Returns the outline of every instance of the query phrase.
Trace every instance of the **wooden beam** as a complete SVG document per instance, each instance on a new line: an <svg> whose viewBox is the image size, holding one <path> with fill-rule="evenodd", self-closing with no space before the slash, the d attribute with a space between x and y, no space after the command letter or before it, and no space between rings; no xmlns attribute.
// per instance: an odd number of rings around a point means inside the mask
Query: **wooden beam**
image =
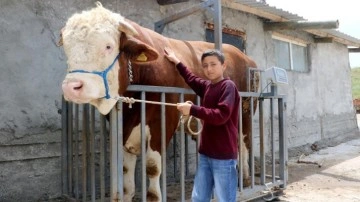
<svg viewBox="0 0 360 202"><path fill-rule="evenodd" d="M360 48L350 48L348 49L350 53L359 53L360 52Z"/></svg>
<svg viewBox="0 0 360 202"><path fill-rule="evenodd" d="M298 30L317 29L335 29L339 27L339 22L337 19L336 21L310 22L306 21L302 22L268 22L264 23L264 29L265 31L282 30Z"/></svg>
<svg viewBox="0 0 360 202"><path fill-rule="evenodd" d="M167 5L174 4L182 2L187 2L190 0L157 0L158 4L161 5Z"/></svg>
<svg viewBox="0 0 360 202"><path fill-rule="evenodd" d="M314 40L315 43L332 43L334 42L334 38L332 37L315 37Z"/></svg>

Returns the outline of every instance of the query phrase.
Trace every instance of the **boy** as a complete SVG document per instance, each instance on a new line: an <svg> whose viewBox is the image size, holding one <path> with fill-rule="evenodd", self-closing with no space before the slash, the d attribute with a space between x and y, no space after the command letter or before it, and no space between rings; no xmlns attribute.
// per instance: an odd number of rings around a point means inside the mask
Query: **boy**
<svg viewBox="0 0 360 202"><path fill-rule="evenodd" d="M214 188L218 201L223 202L232 202L236 201L237 182L237 172L236 168L237 162L237 145L239 106L240 98L235 84L230 79L224 78L223 74L226 67L224 55L219 50L211 50L207 51L202 54L201 61L204 73L208 80L198 77L188 70L180 61L171 49L164 48L165 56L169 61L174 63L179 72L186 82L202 100L201 106L194 105L189 103L178 103L177 108L183 115L191 115L203 120L203 128L201 134L199 150L200 156L199 163L195 177L192 198L192 202L209 202L211 199L212 189Z"/></svg>

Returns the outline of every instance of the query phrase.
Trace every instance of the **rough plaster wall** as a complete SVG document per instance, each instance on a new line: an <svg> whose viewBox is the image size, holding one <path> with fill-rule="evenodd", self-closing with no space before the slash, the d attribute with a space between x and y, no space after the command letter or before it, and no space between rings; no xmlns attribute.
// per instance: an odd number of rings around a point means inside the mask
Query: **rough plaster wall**
<svg viewBox="0 0 360 202"><path fill-rule="evenodd" d="M1 62L0 87L0 107L0 201L34 201L40 198L53 197L61 195L60 148L60 115L58 111L61 107L61 92L60 85L65 73L66 65L66 60L61 48L56 47L59 31L66 21L73 13L93 7L94 0L85 0L43 1L38 0L0 0L0 58ZM355 116L351 101L350 72L347 50L345 46L338 44L312 44L310 48L311 58L311 70L307 73L300 73L288 72L290 84L279 88L280 93L287 94L286 129L288 136L288 147L295 147L329 138L341 139L358 133ZM246 53L255 60L261 69L272 66L274 62L272 41L270 33L263 31L261 20L251 15L228 9L223 9L223 24L228 27L245 31L247 35L246 46ZM155 0L144 1L140 0L107 0L102 2L105 7L118 11L123 15L145 27L153 29L154 22L168 15L199 2L195 0L171 6L159 6ZM211 16L206 12L200 12L174 22L166 26L163 35L185 40L205 40L204 21L211 21ZM265 111L266 118L270 112ZM266 131L270 131L267 125ZM270 123L267 118L266 124Z"/></svg>
<svg viewBox="0 0 360 202"><path fill-rule="evenodd" d="M65 67L61 50L55 46L57 31L60 24L60 10L55 10L56 3L51 4L47 1L21 1L1 0L0 5L0 42L1 46L0 53L1 62L0 67L1 71L0 78L0 112L0 201L33 201L43 196L54 196L59 195L60 187L60 163L59 159L60 153L60 116L57 111L61 106L61 96L59 86L64 73L61 69Z"/></svg>

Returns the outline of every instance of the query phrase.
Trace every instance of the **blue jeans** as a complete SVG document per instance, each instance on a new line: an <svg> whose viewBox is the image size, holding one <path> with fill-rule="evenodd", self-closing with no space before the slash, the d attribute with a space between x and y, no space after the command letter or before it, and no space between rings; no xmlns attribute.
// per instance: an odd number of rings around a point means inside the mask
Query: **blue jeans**
<svg viewBox="0 0 360 202"><path fill-rule="evenodd" d="M236 202L237 180L238 182L236 166L237 164L237 159L221 160L210 158L204 155L200 154L199 163L194 181L194 185L192 193L192 202L208 202L211 200L211 196L213 188L215 188L215 192L218 202Z"/></svg>

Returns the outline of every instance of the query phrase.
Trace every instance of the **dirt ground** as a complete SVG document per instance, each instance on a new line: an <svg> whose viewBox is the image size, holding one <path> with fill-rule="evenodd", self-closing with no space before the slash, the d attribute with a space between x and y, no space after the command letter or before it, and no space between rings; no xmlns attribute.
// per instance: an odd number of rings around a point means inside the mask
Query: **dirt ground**
<svg viewBox="0 0 360 202"><path fill-rule="evenodd" d="M277 201L290 202L360 202L360 135L359 138L346 142L334 147L330 147L318 151L307 156L303 156L300 160L308 163L298 163L299 157L289 159L289 182L284 192L284 195L278 198ZM310 162L318 163L316 164L308 164ZM360 123L359 119L360 117L358 114L358 123ZM320 168L318 164L322 166Z"/></svg>

